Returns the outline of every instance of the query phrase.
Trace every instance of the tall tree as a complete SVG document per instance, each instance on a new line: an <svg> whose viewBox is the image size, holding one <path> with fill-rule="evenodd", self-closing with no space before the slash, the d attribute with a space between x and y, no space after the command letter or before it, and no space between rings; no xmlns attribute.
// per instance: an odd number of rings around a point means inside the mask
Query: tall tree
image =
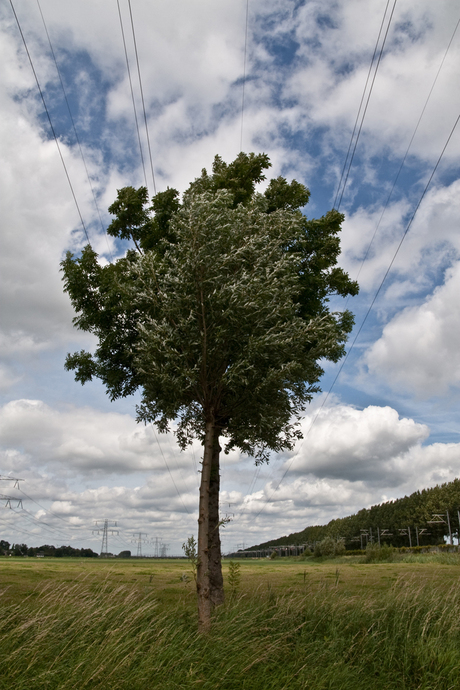
<svg viewBox="0 0 460 690"><path fill-rule="evenodd" d="M255 458L256 463L268 461L269 453L292 448L300 433L296 422L315 391L323 371L317 362L322 358L337 361L344 353L344 343L354 320L349 312L332 313L327 306L331 294L356 294L358 288L337 265L341 215L334 210L319 220L307 220L300 210L308 201L309 191L294 180L290 184L283 178L272 179L263 195L255 192L255 184L265 179L263 172L270 164L266 155L241 154L229 165L216 156L211 176L204 170L179 200L178 191L169 189L153 198L153 206L148 209L146 189L123 188L109 210L116 216L107 232L122 238L131 238L136 247L112 265L102 267L89 245L78 259L69 254L62 263L65 285L77 313L75 325L98 336L98 347L93 355L84 351L67 356L66 368L76 370L76 379L83 383L95 376L103 380L112 399L142 390L142 401L137 410L138 420L154 424L163 432L175 420L177 441L182 449L197 436L204 446L200 486L197 589L199 618L202 628L208 628L213 607L223 601L219 523L220 445L223 441L226 453L233 448Z"/></svg>

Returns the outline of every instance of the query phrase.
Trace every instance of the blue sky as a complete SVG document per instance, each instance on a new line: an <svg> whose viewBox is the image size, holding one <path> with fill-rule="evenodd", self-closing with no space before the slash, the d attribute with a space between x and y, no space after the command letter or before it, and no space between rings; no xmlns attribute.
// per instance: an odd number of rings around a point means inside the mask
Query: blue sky
<svg viewBox="0 0 460 690"><path fill-rule="evenodd" d="M1 493L24 498L24 510L0 510L0 534L10 541L100 546L100 536L91 534L95 520L118 520L120 533L109 547L116 553L126 547L139 530L170 545L170 552L179 554L181 543L196 530L199 444L182 454L173 440L135 423L135 398L110 403L98 381L81 388L63 368L66 352L94 346L91 337L72 329L72 307L62 289L58 265L66 250L80 251L86 240L10 4L0 6L0 123L2 220L0 358L0 475L21 476L24 495L1 481ZM361 284L360 296L349 301L359 329L460 112L458 3L414 0L263 1L249 0L242 150L268 153L272 162L271 175L298 179L312 190L306 214L314 218L332 209L380 27L387 36L339 210L345 213L340 264ZM459 162L460 131L455 130L377 299L332 390L339 367L326 364L322 394L315 399L303 419L304 438L293 453L274 457L269 466L256 469L252 461L235 453L223 459L222 509L235 517L223 532L224 549L257 543L459 476L460 307ZM89 184L36 0L14 3L92 244L104 263L124 251L102 232L110 221L107 211L119 187L144 183L116 2L39 0L65 87L90 180ZM173 186L182 191L218 153L229 162L240 150L246 16L246 1L176 0L166 3L131 0L157 191ZM127 0L120 1L149 189L153 191Z"/></svg>

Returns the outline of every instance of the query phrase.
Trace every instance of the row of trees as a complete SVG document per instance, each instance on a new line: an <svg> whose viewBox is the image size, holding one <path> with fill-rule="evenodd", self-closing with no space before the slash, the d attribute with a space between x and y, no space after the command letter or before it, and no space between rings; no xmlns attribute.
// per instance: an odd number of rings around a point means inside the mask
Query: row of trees
<svg viewBox="0 0 460 690"><path fill-rule="evenodd" d="M26 543L18 544L11 544L4 540L0 540L0 555L5 556L24 556L35 557L38 553L48 557L98 557L98 554L94 552L91 548L75 548L71 546L64 546L56 547L53 545L44 545L37 547L28 547Z"/></svg>
<svg viewBox="0 0 460 690"><path fill-rule="evenodd" d="M372 531L373 539L377 540L377 530L388 530L391 536L383 536L381 540L396 546L408 546L408 535L399 533L401 529L411 528L413 545L415 545L415 528L419 529L419 544L424 545L441 543L450 534L447 519L447 511L449 513L452 535L458 538L459 526L458 512L460 508L460 478L450 482L416 492L408 496L360 510L356 514L331 521L325 525L310 526L299 532L252 547L248 550L256 550L269 546L281 546L285 544L310 544L321 541L328 537L345 539L346 549L360 548L360 544L357 540L362 530ZM440 515L443 521L433 522L434 515ZM427 532L420 534L421 529L426 529Z"/></svg>

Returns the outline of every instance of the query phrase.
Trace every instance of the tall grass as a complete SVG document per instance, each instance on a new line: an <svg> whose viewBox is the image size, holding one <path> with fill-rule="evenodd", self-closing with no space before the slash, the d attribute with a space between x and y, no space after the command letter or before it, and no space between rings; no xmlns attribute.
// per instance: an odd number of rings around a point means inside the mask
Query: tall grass
<svg viewBox="0 0 460 690"><path fill-rule="evenodd" d="M308 584L279 598L266 591L234 599L216 612L211 633L205 636L198 634L192 601L185 599L171 611L161 610L150 593L127 584L113 589L107 582L100 585L89 579L72 584L66 583L42 588L19 605L4 608L0 614L0 687L18 690L91 689L141 690L155 688L166 690L195 688L229 690L294 690L306 688L317 690L406 689L446 690L460 686L460 588L456 585L447 591L398 579L386 593L351 596L337 584L310 589Z"/></svg>

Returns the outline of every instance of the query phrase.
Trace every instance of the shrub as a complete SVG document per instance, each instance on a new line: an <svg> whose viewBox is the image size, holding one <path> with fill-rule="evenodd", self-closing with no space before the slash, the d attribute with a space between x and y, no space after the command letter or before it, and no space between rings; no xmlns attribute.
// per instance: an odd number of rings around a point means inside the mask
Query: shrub
<svg viewBox="0 0 460 690"><path fill-rule="evenodd" d="M299 560L305 560L313 555L313 553L309 548L305 548L305 549L299 557Z"/></svg>
<svg viewBox="0 0 460 690"><path fill-rule="evenodd" d="M386 544L380 545L377 543L368 542L365 553L365 563L378 562L382 562L384 561L389 562L393 560L394 552L394 548Z"/></svg>
<svg viewBox="0 0 460 690"><path fill-rule="evenodd" d="M343 539L335 539L331 537L327 537L319 542L315 543L314 556L317 557L322 557L333 558L338 556L342 556L345 552L345 545Z"/></svg>

